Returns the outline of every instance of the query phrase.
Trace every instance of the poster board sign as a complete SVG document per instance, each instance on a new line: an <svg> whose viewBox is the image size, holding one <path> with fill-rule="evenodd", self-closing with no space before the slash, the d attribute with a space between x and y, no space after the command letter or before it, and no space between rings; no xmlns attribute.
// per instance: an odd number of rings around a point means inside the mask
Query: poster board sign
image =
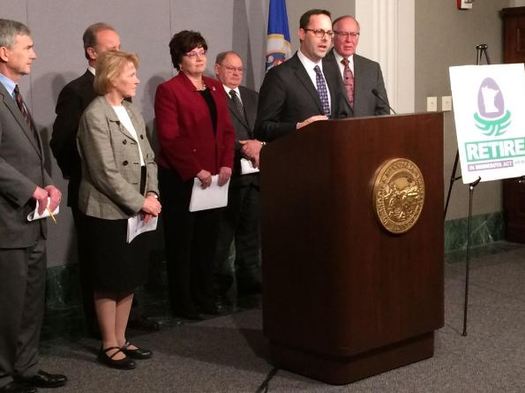
<svg viewBox="0 0 525 393"><path fill-rule="evenodd" d="M475 181L480 177L482 182L517 177L525 175L525 69L523 64L498 64L496 65L481 65L455 66L449 68L458 148L463 183L467 184Z"/></svg>

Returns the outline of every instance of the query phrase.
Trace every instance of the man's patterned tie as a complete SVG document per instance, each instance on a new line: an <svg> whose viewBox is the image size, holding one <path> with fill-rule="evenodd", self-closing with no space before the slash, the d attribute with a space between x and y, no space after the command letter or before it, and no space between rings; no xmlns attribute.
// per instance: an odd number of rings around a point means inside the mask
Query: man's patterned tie
<svg viewBox="0 0 525 393"><path fill-rule="evenodd" d="M331 112L330 111L330 107L327 86L324 77L318 65L313 68L316 74L316 85L318 94L321 102L324 115L329 116Z"/></svg>
<svg viewBox="0 0 525 393"><path fill-rule="evenodd" d="M354 76L349 66L349 60L346 58L342 58L341 62L344 66L343 76L343 80L349 102L351 107L353 108L354 100Z"/></svg>

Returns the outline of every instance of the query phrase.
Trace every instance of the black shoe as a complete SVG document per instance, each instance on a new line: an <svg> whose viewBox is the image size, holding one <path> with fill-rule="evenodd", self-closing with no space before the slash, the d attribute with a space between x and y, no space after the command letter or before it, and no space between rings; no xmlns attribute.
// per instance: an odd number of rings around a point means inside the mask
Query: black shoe
<svg viewBox="0 0 525 393"><path fill-rule="evenodd" d="M119 352L123 352L121 348L117 347L110 347L105 349L101 348L98 355L98 360L102 363L112 368L120 369L125 370L130 370L136 368L136 363L131 359L127 356L122 359L116 360L112 358ZM116 349L116 351L110 356L108 356L107 352Z"/></svg>
<svg viewBox="0 0 525 393"><path fill-rule="evenodd" d="M41 370L39 370L35 375L28 377L17 377L16 381L29 386L43 388L53 388L60 387L65 385L67 381L67 377L65 375L57 374L51 374Z"/></svg>
<svg viewBox="0 0 525 393"><path fill-rule="evenodd" d="M151 358L153 354L151 350L143 349L140 348L132 349L129 348L130 344L129 342L126 342L124 346L121 349L127 356L133 359L140 360L149 359Z"/></svg>
<svg viewBox="0 0 525 393"><path fill-rule="evenodd" d="M15 381L13 381L8 384L0 388L0 392L3 393L36 393L37 389L33 386L22 383Z"/></svg>
<svg viewBox="0 0 525 393"><path fill-rule="evenodd" d="M142 316L136 319L130 319L128 322L128 327L132 329L142 330L147 331L159 331L160 329L160 325L158 322L153 320Z"/></svg>

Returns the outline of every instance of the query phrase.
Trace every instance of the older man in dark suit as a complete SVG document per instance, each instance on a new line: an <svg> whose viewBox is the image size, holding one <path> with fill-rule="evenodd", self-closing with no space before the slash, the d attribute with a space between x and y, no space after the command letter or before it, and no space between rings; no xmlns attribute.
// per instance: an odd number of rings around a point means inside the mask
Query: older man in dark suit
<svg viewBox="0 0 525 393"><path fill-rule="evenodd" d="M259 154L264 143L254 138L254 129L258 97L258 93L241 85L244 70L242 58L235 52L229 51L217 55L215 66L215 72L217 77L222 83L228 97L228 106L236 136L234 167L229 189L228 204L222 215L216 256L216 284L218 292L219 300L226 300L226 295L233 281L232 270L235 275L237 296L241 298L245 295L252 295L261 291L260 272L259 194ZM229 263L229 251L233 240L235 247L235 259L232 267Z"/></svg>
<svg viewBox="0 0 525 393"><path fill-rule="evenodd" d="M46 209L54 212L60 201L61 193L53 184L45 168L42 144L34 123L19 91L18 83L22 76L30 73L32 62L36 57L30 32L26 26L16 21L0 19L0 276L2 281L0 288L0 392L35 392L37 387L57 387L66 384L66 376L49 374L38 369L38 350L40 333L44 312L46 264L46 219L28 221L27 216L37 206L40 214Z"/></svg>
<svg viewBox="0 0 525 393"><path fill-rule="evenodd" d="M300 48L292 58L268 71L260 90L255 135L258 139L265 141L271 141L319 120L334 119L347 117L350 113L338 75L326 68L323 60L330 48L333 34L330 14L327 10L314 9L308 11L301 16L299 32Z"/></svg>
<svg viewBox="0 0 525 393"><path fill-rule="evenodd" d="M325 58L325 63L330 72L338 74L340 83L344 88L346 94L344 96L351 111L351 116L355 117L364 116L386 115L390 113L387 94L385 89L382 72L379 64L355 53L359 42L360 30L359 24L353 16L345 15L333 21L334 39L334 47Z"/></svg>

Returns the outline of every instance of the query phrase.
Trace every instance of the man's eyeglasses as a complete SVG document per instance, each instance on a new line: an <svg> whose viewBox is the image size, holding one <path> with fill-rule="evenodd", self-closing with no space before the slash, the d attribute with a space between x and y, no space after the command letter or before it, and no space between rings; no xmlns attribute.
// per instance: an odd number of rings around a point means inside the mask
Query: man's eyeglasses
<svg viewBox="0 0 525 393"><path fill-rule="evenodd" d="M360 36L360 32L348 32L338 31L334 31L335 35L342 37L345 39L350 38L354 39L359 37Z"/></svg>
<svg viewBox="0 0 525 393"><path fill-rule="evenodd" d="M332 30L326 31L322 29L314 29L304 28L303 30L308 32L309 31L313 33L316 38L323 38L327 35L331 38L333 37L334 33Z"/></svg>
<svg viewBox="0 0 525 393"><path fill-rule="evenodd" d="M228 71L231 72L238 71L236 72L242 73L244 69L242 68L244 67L236 67L224 65L220 65L223 67Z"/></svg>
<svg viewBox="0 0 525 393"><path fill-rule="evenodd" d="M194 50L186 53L185 56L192 58L195 58L199 56L205 56L207 52L205 49L202 49L198 50Z"/></svg>

